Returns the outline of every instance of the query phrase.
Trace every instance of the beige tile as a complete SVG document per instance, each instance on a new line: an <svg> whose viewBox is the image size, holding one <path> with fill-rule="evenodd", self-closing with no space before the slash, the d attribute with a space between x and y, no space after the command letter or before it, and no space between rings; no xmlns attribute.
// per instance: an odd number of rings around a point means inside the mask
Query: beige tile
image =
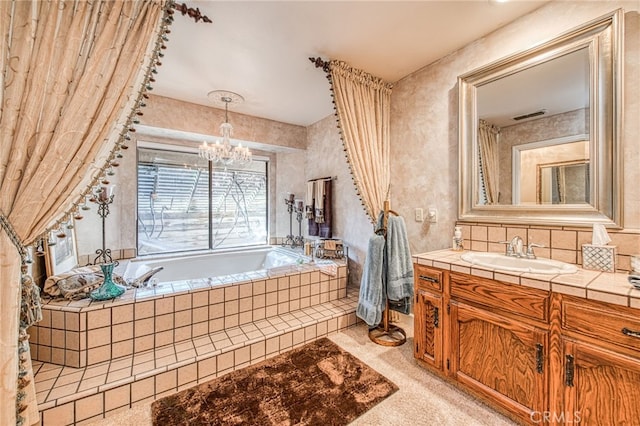
<svg viewBox="0 0 640 426"><path fill-rule="evenodd" d="M304 328L304 338L305 342L311 341L316 339L317 335L317 331L315 323L314 325L308 326Z"/></svg>
<svg viewBox="0 0 640 426"><path fill-rule="evenodd" d="M87 363L90 365L109 360L111 357L111 349L110 345L101 346L87 350Z"/></svg>
<svg viewBox="0 0 640 426"><path fill-rule="evenodd" d="M161 346L168 345L172 343L173 343L173 329L168 329L168 330L160 332L156 332L155 337L155 341L154 346L158 347Z"/></svg>
<svg viewBox="0 0 640 426"><path fill-rule="evenodd" d="M111 308L101 309L87 312L87 327L89 330L103 327L107 327L111 325Z"/></svg>
<svg viewBox="0 0 640 426"><path fill-rule="evenodd" d="M140 337L136 337L134 340L134 350L136 353L145 351L150 349L153 348L154 344L154 337L152 334L150 335Z"/></svg>
<svg viewBox="0 0 640 426"><path fill-rule="evenodd" d="M243 325L244 324L251 323L253 319L253 314L251 310L245 312L241 312L238 317L239 324Z"/></svg>
<svg viewBox="0 0 640 426"><path fill-rule="evenodd" d="M266 306L270 306L275 305L278 303L278 296L277 292L269 292L265 294L267 295L266 296L265 300Z"/></svg>
<svg viewBox="0 0 640 426"><path fill-rule="evenodd" d="M252 286L253 288L253 295L257 295L264 294L266 290L266 281L262 280L258 281L254 281Z"/></svg>
<svg viewBox="0 0 640 426"><path fill-rule="evenodd" d="M617 252L621 254L629 255L633 255L640 254L640 234L611 233L610 234L612 241L608 244L617 246Z"/></svg>
<svg viewBox="0 0 640 426"><path fill-rule="evenodd" d="M209 319L213 319L220 318L224 317L225 313L225 304L223 303L216 303L218 304L213 304L209 306Z"/></svg>
<svg viewBox="0 0 640 426"><path fill-rule="evenodd" d="M209 304L212 305L225 302L224 301L224 288L217 288L209 290Z"/></svg>
<svg viewBox="0 0 640 426"><path fill-rule="evenodd" d="M219 319L210 320L209 323L209 332L212 333L219 331L224 329L224 318L217 318Z"/></svg>
<svg viewBox="0 0 640 426"><path fill-rule="evenodd" d="M155 316L157 317L164 314L173 314L174 310L174 305L175 297L166 297L155 300Z"/></svg>
<svg viewBox="0 0 640 426"><path fill-rule="evenodd" d="M471 240L480 241L488 241L488 228L485 226L473 226L471 229Z"/></svg>
<svg viewBox="0 0 640 426"><path fill-rule="evenodd" d="M155 313L155 305L153 300L150 301L134 303L135 307L134 309L136 321L142 319L146 318L153 317Z"/></svg>
<svg viewBox="0 0 640 426"><path fill-rule="evenodd" d="M234 353L235 352L231 351L230 352L226 352L219 355L218 357L217 364L217 368L218 372L221 372L226 370L231 369L234 367Z"/></svg>
<svg viewBox="0 0 640 426"><path fill-rule="evenodd" d="M154 317L140 320L134 321L134 336L137 337L148 335L154 333L155 329L154 330L155 325L154 324Z"/></svg>
<svg viewBox="0 0 640 426"><path fill-rule="evenodd" d="M559 293L575 296L579 297L586 298L586 288L582 287L578 287L560 284L556 283L552 283L552 291Z"/></svg>
<svg viewBox="0 0 640 426"><path fill-rule="evenodd" d="M155 391L156 395L164 392L172 390L176 390L177 386L177 370L172 370L156 375L156 381L155 383L156 387Z"/></svg>
<svg viewBox="0 0 640 426"><path fill-rule="evenodd" d="M191 338L192 336L192 328L191 324L187 324L186 326L178 327L174 329L174 336L173 341L175 342L179 342L187 340Z"/></svg>
<svg viewBox="0 0 640 426"><path fill-rule="evenodd" d="M527 244L532 243L540 244L546 247L550 247L551 237L551 231L544 229L528 229L528 238L526 241Z"/></svg>
<svg viewBox="0 0 640 426"><path fill-rule="evenodd" d="M239 348L234 351L234 366L238 366L246 363L250 361L251 357L251 348L248 346L244 346L246 347Z"/></svg>
<svg viewBox="0 0 640 426"><path fill-rule="evenodd" d="M64 312L62 311L52 311L51 314L51 327L55 329L65 329L65 323Z"/></svg>
<svg viewBox="0 0 640 426"><path fill-rule="evenodd" d="M198 368L197 364L191 364L178 368L178 382L177 380L178 387L189 383L196 382L198 378Z"/></svg>
<svg viewBox="0 0 640 426"><path fill-rule="evenodd" d="M250 350L251 360L255 360L264 357L266 348L265 340L255 343L250 346Z"/></svg>
<svg viewBox="0 0 640 426"><path fill-rule="evenodd" d="M174 314L174 327L179 328L177 327L182 327L191 323L192 321L192 311L190 310L185 310L183 311L179 311Z"/></svg>
<svg viewBox="0 0 640 426"><path fill-rule="evenodd" d="M253 284L251 283L245 283L247 284L242 284L238 286L239 288L239 298L241 299L251 297L253 294Z"/></svg>
<svg viewBox="0 0 640 426"><path fill-rule="evenodd" d="M239 325L239 316L238 314L234 314L232 315L228 315L224 317L224 327L226 328L235 327Z"/></svg>
<svg viewBox="0 0 640 426"><path fill-rule="evenodd" d="M153 376L131 383L131 395L132 403L137 402L150 397L153 397L155 393L155 376Z"/></svg>
<svg viewBox="0 0 640 426"><path fill-rule="evenodd" d="M109 411L117 408L124 407L128 407L130 404L130 386L129 384L112 389L108 390L104 392L104 401L105 411Z"/></svg>
<svg viewBox="0 0 640 426"><path fill-rule="evenodd" d="M87 332L87 348L94 348L105 344L111 342L111 327L105 327L97 329L89 329Z"/></svg>
<svg viewBox="0 0 640 426"><path fill-rule="evenodd" d="M276 278L272 279L270 279L266 280L265 291L265 292L269 293L270 292L274 292L278 290L278 279Z"/></svg>
<svg viewBox="0 0 640 426"><path fill-rule="evenodd" d="M299 330L294 330L292 334L292 342L293 346L300 345L298 344L304 343L305 335L305 330L303 329L297 329Z"/></svg>
<svg viewBox="0 0 640 426"><path fill-rule="evenodd" d="M283 277L280 277L277 279L278 283L278 291L288 290L289 288L289 277L287 276Z"/></svg>
<svg viewBox="0 0 640 426"><path fill-rule="evenodd" d="M112 327L112 340L115 342L133 339L134 335L134 322L127 322L125 323L117 324Z"/></svg>
<svg viewBox="0 0 640 426"><path fill-rule="evenodd" d="M192 293L192 307L196 308L201 307L207 306L209 303L209 298L208 291L197 291L199 292Z"/></svg>
<svg viewBox="0 0 640 426"><path fill-rule="evenodd" d="M625 306L629 306L629 298L626 296L604 292L587 289L587 298L589 299L596 300L613 304Z"/></svg>
<svg viewBox="0 0 640 426"><path fill-rule="evenodd" d="M253 308L252 297L249 297L245 298L241 298L239 301L239 311L242 312L250 311Z"/></svg>
<svg viewBox="0 0 640 426"><path fill-rule="evenodd" d="M551 245L552 249L558 249L573 250L577 250L577 232L575 231L555 230L551 230Z"/></svg>
<svg viewBox="0 0 640 426"><path fill-rule="evenodd" d="M216 374L217 370L217 357L213 357L207 358L197 362L198 381L204 377L208 377Z"/></svg>
<svg viewBox="0 0 640 426"><path fill-rule="evenodd" d="M57 348L64 348L65 346L65 331L61 329L57 329L53 328L55 329L51 329L51 346Z"/></svg>
<svg viewBox="0 0 640 426"><path fill-rule="evenodd" d="M279 341L279 337L274 337L266 340L265 345L265 351L266 355L279 353L280 351Z"/></svg>
<svg viewBox="0 0 640 426"><path fill-rule="evenodd" d="M134 314L133 316L134 308L134 304L133 303L112 307L112 324L118 324L122 323L134 321Z"/></svg>
<svg viewBox="0 0 640 426"><path fill-rule="evenodd" d="M551 259L557 260L568 263L575 264L577 263L577 252L573 250L568 250L552 248L551 253Z"/></svg>
<svg viewBox="0 0 640 426"><path fill-rule="evenodd" d="M236 314L239 312L239 302L237 298L229 301L225 301L224 306L224 312L225 316Z"/></svg>
<svg viewBox="0 0 640 426"><path fill-rule="evenodd" d="M239 287L235 285L233 285L224 288L224 302L237 300L239 297Z"/></svg>
<svg viewBox="0 0 640 426"><path fill-rule="evenodd" d="M253 321L261 320L262 319L266 318L266 309L264 308L254 308L252 312L253 316Z"/></svg>
<svg viewBox="0 0 640 426"><path fill-rule="evenodd" d="M134 339L130 339L112 344L112 357L115 358L127 356L133 354L134 343Z"/></svg>
<svg viewBox="0 0 640 426"><path fill-rule="evenodd" d="M209 326L207 321L202 322L194 323L191 328L192 328L192 337L196 337L204 335L208 333L209 331Z"/></svg>
<svg viewBox="0 0 640 426"><path fill-rule="evenodd" d="M492 242L497 242L506 240L506 228L502 227L493 226L489 226L487 229L487 241Z"/></svg>
<svg viewBox="0 0 640 426"><path fill-rule="evenodd" d="M190 294L185 294L181 295L175 296L175 312L191 309L192 305L192 295Z"/></svg>
<svg viewBox="0 0 640 426"><path fill-rule="evenodd" d="M42 425L64 425L73 424L75 420L74 415L74 402L69 403L65 404L46 410L42 414Z"/></svg>
<svg viewBox="0 0 640 426"><path fill-rule="evenodd" d="M201 306L203 307L198 307L193 309L192 313L193 323L198 323L209 320L208 311L208 306Z"/></svg>
<svg viewBox="0 0 640 426"><path fill-rule="evenodd" d="M155 331L156 333L173 329L174 325L174 317L173 313L169 313L162 315L157 315L155 319Z"/></svg>
<svg viewBox="0 0 640 426"><path fill-rule="evenodd" d="M519 236L524 240L522 241L527 241L528 239L528 231L526 227L519 227L511 225L507 227L506 234L506 240L511 241L514 237Z"/></svg>

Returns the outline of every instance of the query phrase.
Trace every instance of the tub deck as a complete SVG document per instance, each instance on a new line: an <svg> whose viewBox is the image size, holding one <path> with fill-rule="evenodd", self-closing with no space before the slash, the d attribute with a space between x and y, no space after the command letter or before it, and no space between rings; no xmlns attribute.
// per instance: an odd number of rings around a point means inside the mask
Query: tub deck
<svg viewBox="0 0 640 426"><path fill-rule="evenodd" d="M151 401L244 367L356 324L357 291L347 292L346 264L330 270L314 265L297 265L264 271L208 279L163 283L155 287L128 290L121 298L108 302L78 301L49 301L43 308L43 321L29 329L38 403L44 424L80 424L99 419L138 403Z"/></svg>

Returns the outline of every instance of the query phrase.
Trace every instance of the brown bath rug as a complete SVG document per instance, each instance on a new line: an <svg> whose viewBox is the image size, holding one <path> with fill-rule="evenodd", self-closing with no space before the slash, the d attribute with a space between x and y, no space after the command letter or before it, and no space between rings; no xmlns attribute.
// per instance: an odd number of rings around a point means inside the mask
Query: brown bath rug
<svg viewBox="0 0 640 426"><path fill-rule="evenodd" d="M322 338L304 346L279 355L275 357L156 401L152 406L153 424L158 426L181 425L346 425L397 390L396 385L326 338Z"/></svg>

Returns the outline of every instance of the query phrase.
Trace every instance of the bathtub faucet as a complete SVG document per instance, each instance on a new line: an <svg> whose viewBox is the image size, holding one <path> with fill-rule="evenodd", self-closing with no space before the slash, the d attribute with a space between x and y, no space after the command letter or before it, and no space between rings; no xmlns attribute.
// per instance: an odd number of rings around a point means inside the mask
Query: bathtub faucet
<svg viewBox="0 0 640 426"><path fill-rule="evenodd" d="M153 268L133 280L132 281L130 285L134 287L143 287L147 285L149 281L153 276L165 268L163 266L159 266L154 268Z"/></svg>

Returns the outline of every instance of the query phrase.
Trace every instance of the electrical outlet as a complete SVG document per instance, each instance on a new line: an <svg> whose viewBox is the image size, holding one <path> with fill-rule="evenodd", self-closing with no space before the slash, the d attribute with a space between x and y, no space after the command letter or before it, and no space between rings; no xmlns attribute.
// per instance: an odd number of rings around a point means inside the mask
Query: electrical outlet
<svg viewBox="0 0 640 426"><path fill-rule="evenodd" d="M415 221L417 222L421 222L424 220L423 215L423 209L421 208L415 208L415 212L414 210L415 216Z"/></svg>
<svg viewBox="0 0 640 426"><path fill-rule="evenodd" d="M433 208L429 208L428 211L428 216L429 222L434 223L438 222L437 221L437 209Z"/></svg>

